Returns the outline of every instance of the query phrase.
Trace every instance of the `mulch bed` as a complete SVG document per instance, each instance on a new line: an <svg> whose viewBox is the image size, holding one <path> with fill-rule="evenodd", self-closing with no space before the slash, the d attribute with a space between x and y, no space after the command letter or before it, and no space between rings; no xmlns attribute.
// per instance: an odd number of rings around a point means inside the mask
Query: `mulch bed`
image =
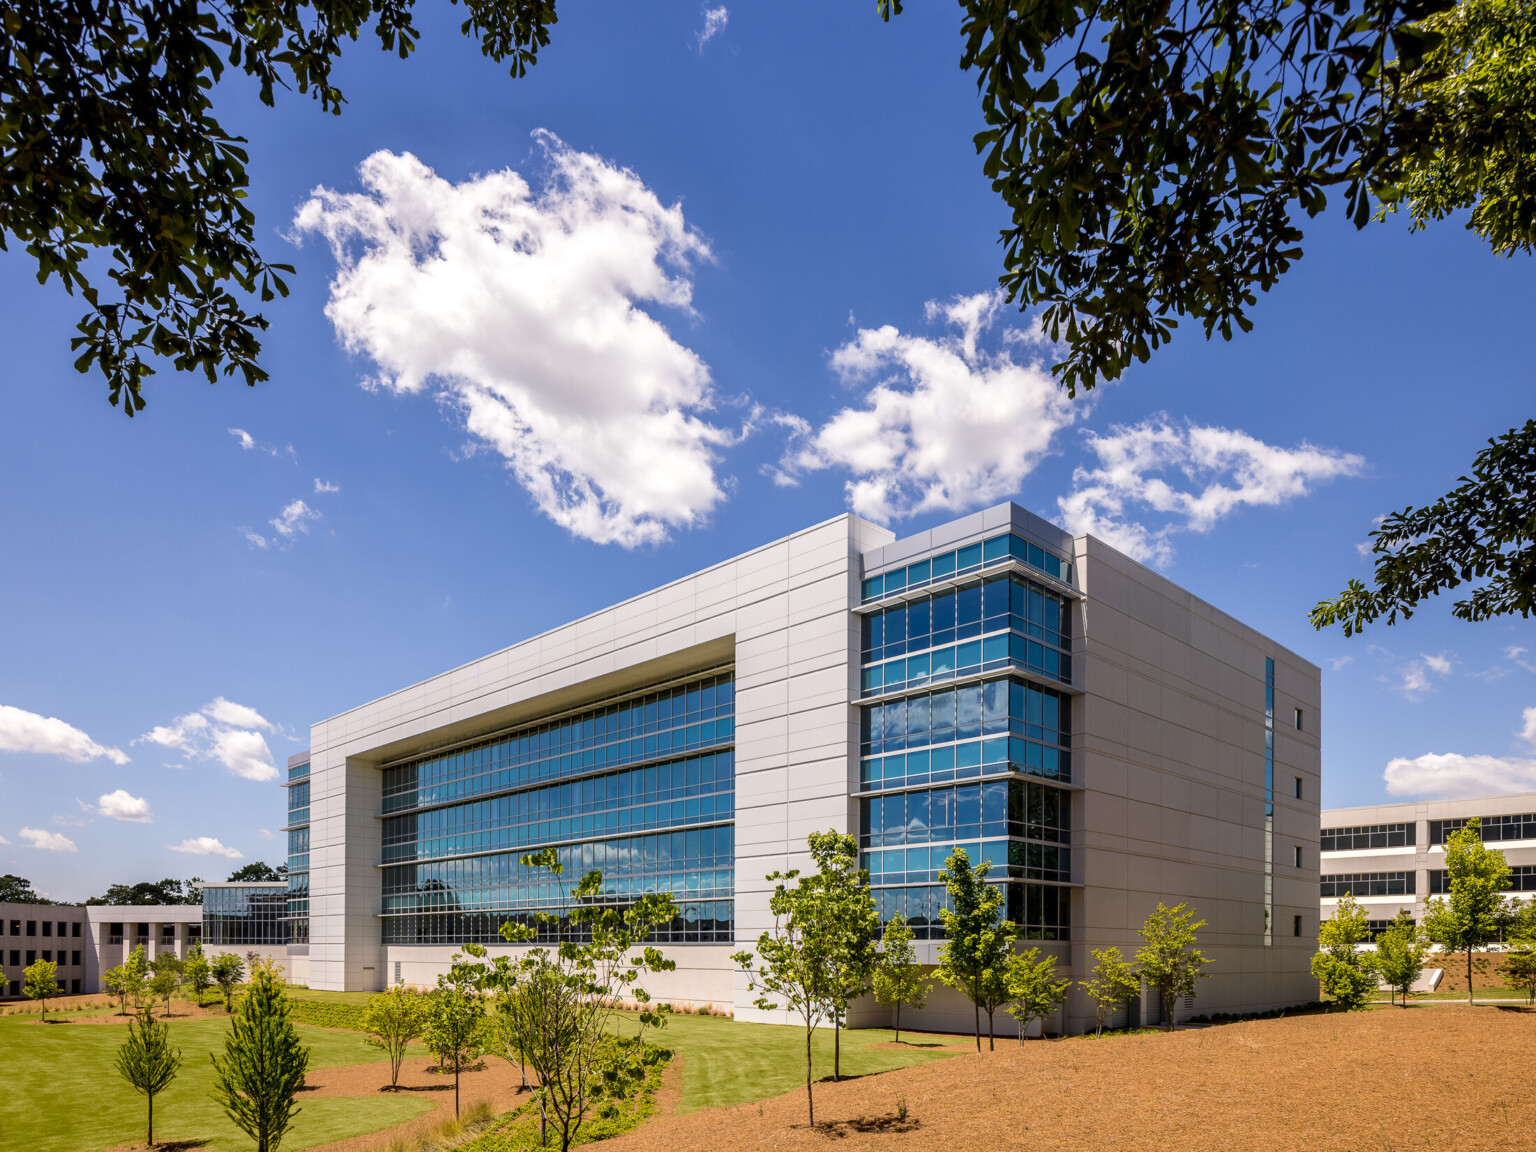
<svg viewBox="0 0 1536 1152"><path fill-rule="evenodd" d="M1428 967L1439 967L1445 969L1445 974L1436 990L1438 993L1467 991L1465 953L1449 954L1434 954ZM1473 953L1474 968L1473 975L1473 990L1506 987L1506 982L1500 969L1506 954L1502 953ZM1479 971L1478 961L1484 961L1482 971Z"/></svg>
<svg viewBox="0 0 1536 1152"><path fill-rule="evenodd" d="M1082 1152L1226 1152L1258 1148L1268 1152L1389 1152L1400 1148L1525 1151L1536 1145L1536 1100L1530 1090L1530 1070L1536 1066L1536 1015L1450 1006L1436 1008L1288 1017L1163 1034L1013 1043L916 1067L816 1087L818 1128L807 1129L805 1093L799 1090L762 1103L657 1117L605 1145L603 1152L719 1152L723 1149L1019 1149ZM909 1111L905 1121L896 1112L903 1098Z"/></svg>

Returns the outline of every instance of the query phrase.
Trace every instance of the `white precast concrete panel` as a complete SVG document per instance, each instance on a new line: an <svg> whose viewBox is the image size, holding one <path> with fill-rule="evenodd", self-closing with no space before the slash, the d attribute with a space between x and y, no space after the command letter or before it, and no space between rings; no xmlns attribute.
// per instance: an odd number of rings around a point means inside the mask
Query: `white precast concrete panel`
<svg viewBox="0 0 1536 1152"><path fill-rule="evenodd" d="M360 989L385 982L386 958L380 940L381 764L710 666L735 663L736 865L738 936L751 939L767 922L767 892L759 877L787 862L786 835L816 827L847 828L850 809L848 771L856 756L851 719L858 655L847 609L857 594L860 554L891 539L891 533L847 514L317 724L311 730L311 985L327 989Z"/></svg>

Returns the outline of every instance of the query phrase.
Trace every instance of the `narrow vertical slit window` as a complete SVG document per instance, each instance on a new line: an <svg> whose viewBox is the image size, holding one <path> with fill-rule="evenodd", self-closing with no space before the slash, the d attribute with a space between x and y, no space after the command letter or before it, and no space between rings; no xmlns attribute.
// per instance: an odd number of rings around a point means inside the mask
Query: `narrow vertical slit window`
<svg viewBox="0 0 1536 1152"><path fill-rule="evenodd" d="M1264 808L1264 946L1273 946L1274 930L1274 816L1275 670L1273 658L1266 657L1265 694L1265 745Z"/></svg>

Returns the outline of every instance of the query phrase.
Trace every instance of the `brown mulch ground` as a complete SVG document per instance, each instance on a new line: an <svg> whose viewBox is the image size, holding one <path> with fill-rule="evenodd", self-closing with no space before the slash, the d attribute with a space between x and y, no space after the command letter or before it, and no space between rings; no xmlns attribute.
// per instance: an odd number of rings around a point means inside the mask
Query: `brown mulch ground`
<svg viewBox="0 0 1536 1152"><path fill-rule="evenodd" d="M1000 1045L996 1052L960 1055L907 1069L816 1087L817 1115L826 1125L808 1129L803 1090L756 1104L659 1117L604 1145L604 1152L716 1152L755 1149L940 1149L1084 1152L1231 1152L1388 1152L1412 1148L1526 1151L1536 1146L1536 1100L1530 1090L1530 1070L1536 1066L1536 1014L1488 1008L1447 1007L1302 1016L1159 1034ZM904 1122L896 1114L900 1098L910 1109Z"/></svg>
<svg viewBox="0 0 1536 1152"><path fill-rule="evenodd" d="M1467 988L1466 977L1466 956L1462 953L1449 955L1439 954L1433 957L1432 967L1442 967L1445 971L1436 992L1465 992ZM1505 956L1501 953L1474 953L1473 988L1477 989L1507 986L1500 969ZM1479 972L1479 961L1484 961Z"/></svg>
<svg viewBox="0 0 1536 1152"><path fill-rule="evenodd" d="M222 1003L201 1006L188 1002L173 1001L171 1014L166 1016L164 1003L158 1003L153 1006L153 1015L156 1020L188 1020L208 1017L229 1018ZM111 1010L95 1015L69 1017L66 1022L78 1024L112 1024L125 1025L137 1015L131 1010L124 1015L114 1003Z"/></svg>
<svg viewBox="0 0 1536 1152"><path fill-rule="evenodd" d="M431 1057L411 1057L403 1061L398 1090L422 1095L436 1106L408 1124L374 1134L362 1135L318 1147L308 1152L373 1152L387 1147L392 1140L429 1130L453 1116L453 1078L431 1071L436 1066ZM466 1111L478 1101L487 1100L498 1115L517 1107L526 1098L521 1090L518 1068L493 1058L486 1058L473 1070L460 1073L461 1110ZM301 1096L358 1096L381 1091L389 1082L389 1063L385 1061L379 1063L319 1069L306 1077L307 1085Z"/></svg>

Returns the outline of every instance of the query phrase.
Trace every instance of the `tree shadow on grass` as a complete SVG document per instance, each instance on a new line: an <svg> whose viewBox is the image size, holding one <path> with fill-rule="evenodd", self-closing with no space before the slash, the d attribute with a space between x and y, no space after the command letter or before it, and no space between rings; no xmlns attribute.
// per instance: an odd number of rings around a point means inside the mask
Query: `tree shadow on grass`
<svg viewBox="0 0 1536 1152"><path fill-rule="evenodd" d="M211 1138L198 1138L200 1139L181 1140L158 1142L152 1146L154 1152L188 1152L192 1150L204 1148L211 1143Z"/></svg>
<svg viewBox="0 0 1536 1152"><path fill-rule="evenodd" d="M877 1075L881 1073L845 1073L836 1079L831 1073L815 1080L815 1084L832 1084L840 1082L850 1082L864 1077L870 1075Z"/></svg>

